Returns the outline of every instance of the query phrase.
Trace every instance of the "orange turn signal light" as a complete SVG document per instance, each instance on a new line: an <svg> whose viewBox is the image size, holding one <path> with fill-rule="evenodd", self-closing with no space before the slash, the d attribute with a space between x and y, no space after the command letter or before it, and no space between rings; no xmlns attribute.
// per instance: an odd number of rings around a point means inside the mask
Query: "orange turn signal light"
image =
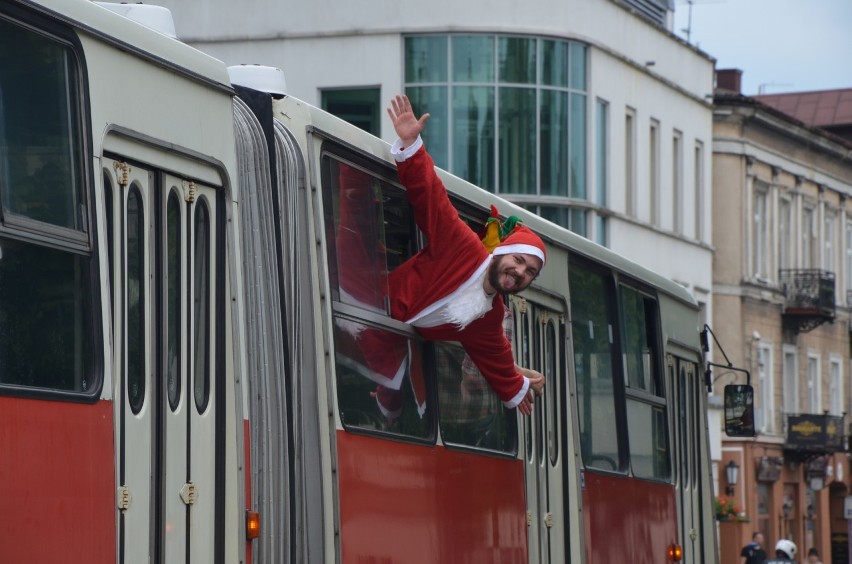
<svg viewBox="0 0 852 564"><path fill-rule="evenodd" d="M246 536L247 540L252 540L258 538L260 533L260 517L258 512L246 510Z"/></svg>
<svg viewBox="0 0 852 564"><path fill-rule="evenodd" d="M673 562L678 562L682 561L683 556L683 552L682 548L679 544L675 543L669 545L667 549L667 557L668 561Z"/></svg>

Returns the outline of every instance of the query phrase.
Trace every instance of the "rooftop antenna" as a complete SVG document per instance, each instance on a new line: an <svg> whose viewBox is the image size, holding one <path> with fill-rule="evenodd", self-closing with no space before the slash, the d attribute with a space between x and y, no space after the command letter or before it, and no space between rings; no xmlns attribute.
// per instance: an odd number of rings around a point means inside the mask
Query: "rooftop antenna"
<svg viewBox="0 0 852 564"><path fill-rule="evenodd" d="M763 83L759 84L758 89L758 95L762 95L766 93L767 88L775 88L780 87L791 88L795 85L791 83L773 83Z"/></svg>
<svg viewBox="0 0 852 564"><path fill-rule="evenodd" d="M687 27L680 30L685 34L687 43L691 43L692 15L692 9L694 4L703 4L724 3L725 0L685 0L685 2L688 6L688 18Z"/></svg>

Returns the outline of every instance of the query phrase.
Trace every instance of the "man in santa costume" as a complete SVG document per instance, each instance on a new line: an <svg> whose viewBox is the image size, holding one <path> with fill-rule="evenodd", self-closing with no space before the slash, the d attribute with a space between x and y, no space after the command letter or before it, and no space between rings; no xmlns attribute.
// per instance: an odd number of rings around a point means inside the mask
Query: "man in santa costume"
<svg viewBox="0 0 852 564"><path fill-rule="evenodd" d="M389 291L392 316L411 325L427 340L458 341L507 408L517 407L524 415L530 415L535 394L540 394L545 383L543 374L516 365L510 343L503 333L504 295L520 292L529 286L545 264L545 249L542 240L524 225L518 225L490 254L477 234L460 219L434 169L434 163L426 151L420 136L429 114L416 119L407 96L396 96L387 110L399 138L390 149L397 164L399 178L404 186L418 226L426 236L428 245L389 274Z"/></svg>

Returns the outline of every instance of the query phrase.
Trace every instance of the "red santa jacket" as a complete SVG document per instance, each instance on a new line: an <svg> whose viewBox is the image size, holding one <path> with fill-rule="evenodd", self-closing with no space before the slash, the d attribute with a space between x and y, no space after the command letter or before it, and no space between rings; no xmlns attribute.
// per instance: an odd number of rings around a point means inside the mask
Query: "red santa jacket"
<svg viewBox="0 0 852 564"><path fill-rule="evenodd" d="M397 162L399 178L407 190L407 196L413 208L416 223L426 236L428 243L423 249L392 272L389 279L392 317L409 323L441 306L447 297L484 270L492 259L477 235L459 217L434 169L434 162L421 145L411 157ZM504 305L500 296L495 294L491 309L482 317L473 321L460 331L450 324L426 328L415 327L418 333L428 340L459 341L501 400L509 407L517 407L529 387L528 379L516 371L511 345L504 335L502 326Z"/></svg>

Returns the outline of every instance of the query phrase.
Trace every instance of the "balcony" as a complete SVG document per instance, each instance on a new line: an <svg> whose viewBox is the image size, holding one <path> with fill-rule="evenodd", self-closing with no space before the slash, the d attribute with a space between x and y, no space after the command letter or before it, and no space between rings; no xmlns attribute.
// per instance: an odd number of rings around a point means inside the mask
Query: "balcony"
<svg viewBox="0 0 852 564"><path fill-rule="evenodd" d="M784 322L797 333L807 332L826 322L834 322L836 306L835 287L835 273L816 269L783 269L778 272L785 298L783 313Z"/></svg>

